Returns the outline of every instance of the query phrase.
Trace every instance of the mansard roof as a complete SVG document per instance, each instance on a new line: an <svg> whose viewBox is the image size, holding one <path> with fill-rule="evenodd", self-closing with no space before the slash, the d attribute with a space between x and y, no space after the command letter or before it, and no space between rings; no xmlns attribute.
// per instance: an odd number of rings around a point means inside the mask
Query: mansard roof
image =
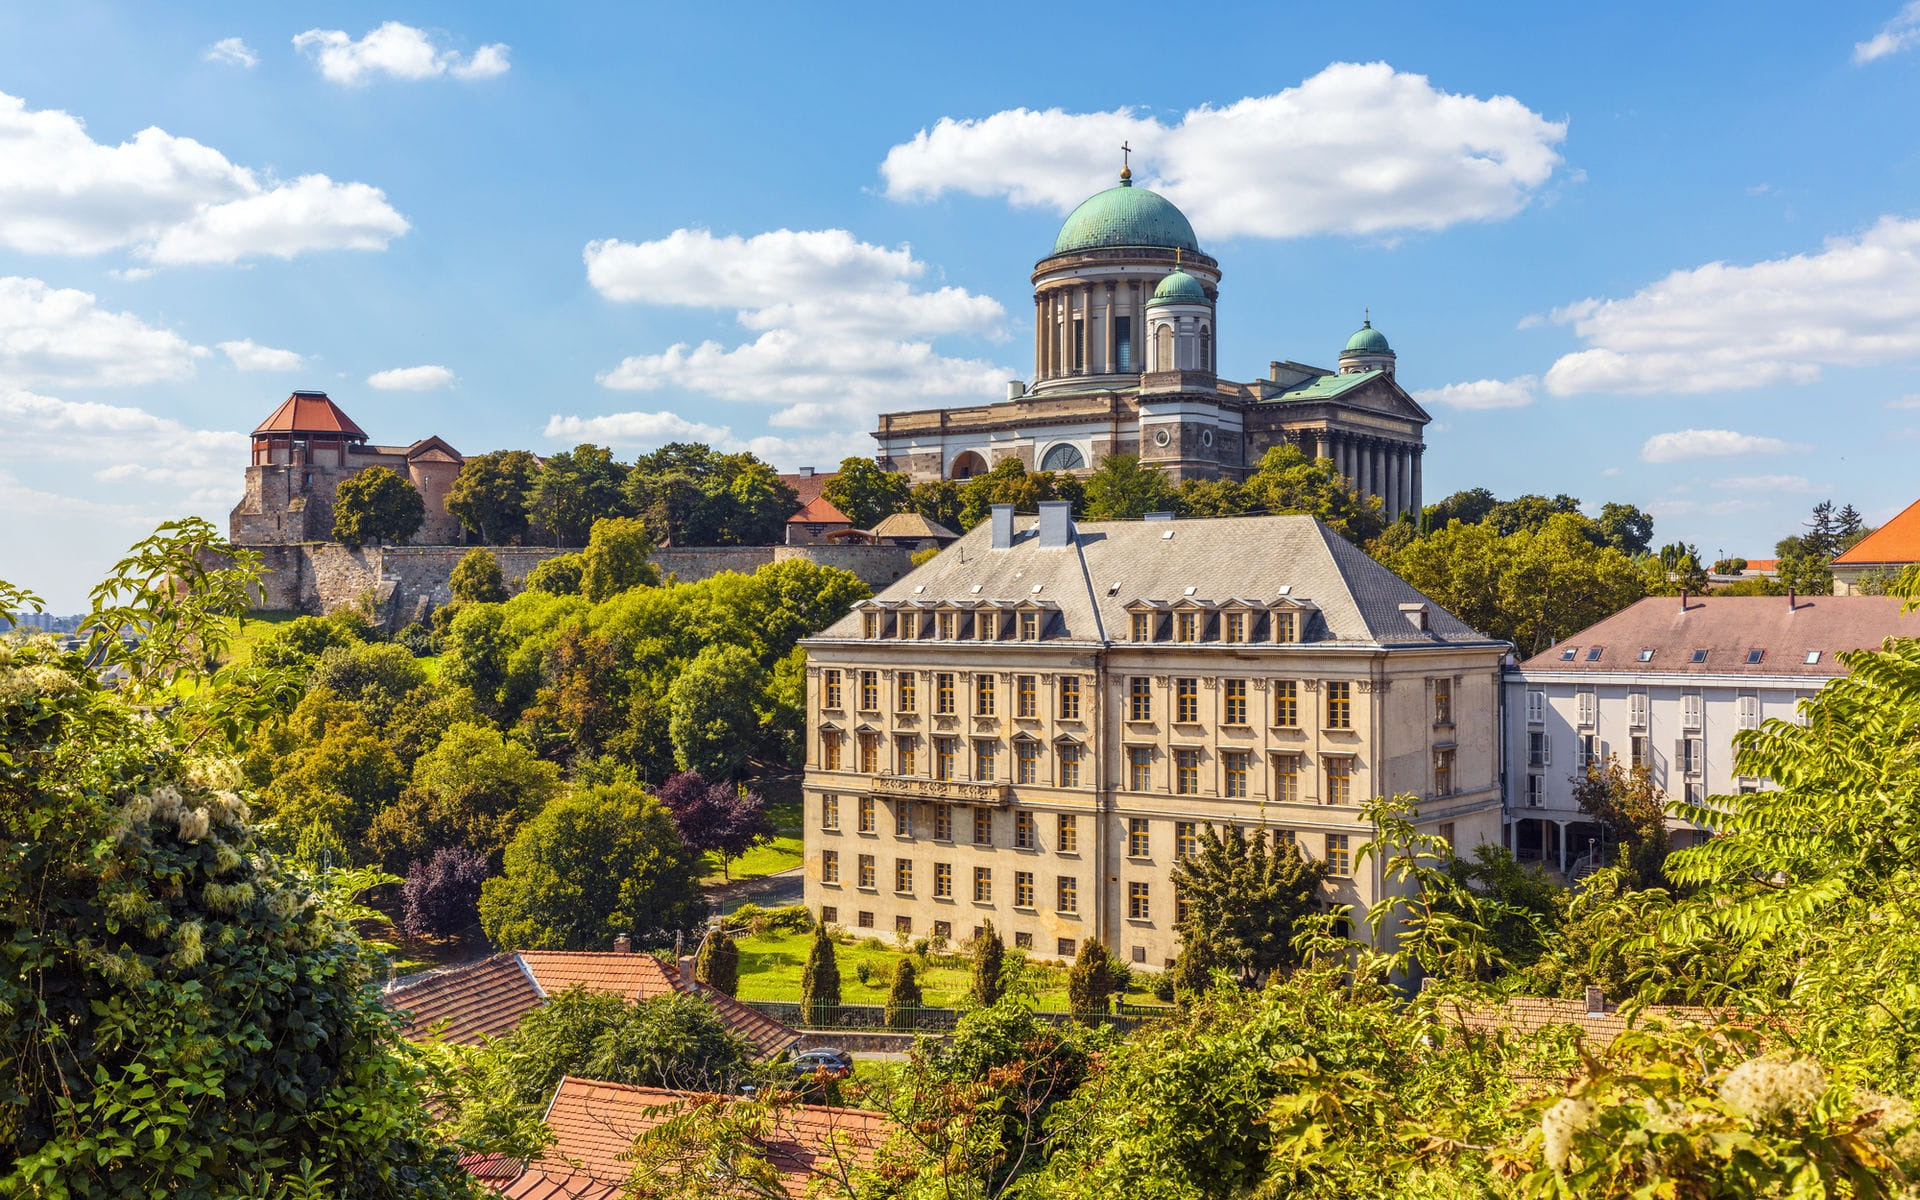
<svg viewBox="0 0 1920 1200"><path fill-rule="evenodd" d="M1839 656L1843 651L1878 648L1887 637L1920 637L1920 614L1902 614L1902 599L1882 596L1699 596L1672 596L1648 597L1521 662L1521 670L1670 677L1739 675L1825 679L1848 673Z"/></svg>
<svg viewBox="0 0 1920 1200"><path fill-rule="evenodd" d="M253 431L255 435L267 433L310 434L331 434L364 441L369 436L322 391L295 391L264 421Z"/></svg>

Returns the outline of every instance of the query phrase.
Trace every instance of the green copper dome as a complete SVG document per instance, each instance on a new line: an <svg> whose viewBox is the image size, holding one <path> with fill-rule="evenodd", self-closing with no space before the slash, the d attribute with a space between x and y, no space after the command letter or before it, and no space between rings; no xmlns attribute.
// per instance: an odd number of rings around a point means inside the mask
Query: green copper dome
<svg viewBox="0 0 1920 1200"><path fill-rule="evenodd" d="M1177 303L1207 303L1207 297L1199 280L1181 270L1176 270L1159 282L1148 304Z"/></svg>
<svg viewBox="0 0 1920 1200"><path fill-rule="evenodd" d="M1363 354L1381 354L1392 353L1388 341L1382 333L1371 326L1370 319L1364 323L1362 328L1350 337L1342 353Z"/></svg>
<svg viewBox="0 0 1920 1200"><path fill-rule="evenodd" d="M1152 191L1133 187L1129 178L1123 178L1121 185L1096 194L1080 204L1063 223L1051 253L1056 254L1101 247L1160 247L1199 251L1196 236L1186 217L1170 202Z"/></svg>

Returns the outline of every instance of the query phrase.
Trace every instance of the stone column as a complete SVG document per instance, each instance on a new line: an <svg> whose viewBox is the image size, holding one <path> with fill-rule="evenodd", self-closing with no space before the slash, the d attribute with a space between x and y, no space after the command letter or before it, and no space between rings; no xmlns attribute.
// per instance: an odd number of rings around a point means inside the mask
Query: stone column
<svg viewBox="0 0 1920 1200"><path fill-rule="evenodd" d="M1374 463L1375 451L1371 438L1362 439L1360 447L1360 472L1359 489L1364 496L1376 492Z"/></svg>
<svg viewBox="0 0 1920 1200"><path fill-rule="evenodd" d="M1401 493L1400 482L1400 452L1396 446L1385 451L1386 469L1386 489L1383 501L1384 515L1389 523L1397 519Z"/></svg>
<svg viewBox="0 0 1920 1200"><path fill-rule="evenodd" d="M1093 308L1092 303L1093 289L1090 283L1082 286L1081 293L1082 318L1080 326L1079 341L1080 371L1084 374L1092 374L1095 369L1093 337Z"/></svg>
<svg viewBox="0 0 1920 1200"><path fill-rule="evenodd" d="M1414 508L1418 509L1423 508L1422 489L1421 459L1425 446L1417 446L1412 449L1411 462L1411 501Z"/></svg>
<svg viewBox="0 0 1920 1200"><path fill-rule="evenodd" d="M1109 282L1106 286L1106 295L1105 349L1104 353L1105 373L1114 374L1118 372L1117 310L1118 293L1115 284Z"/></svg>
<svg viewBox="0 0 1920 1200"><path fill-rule="evenodd" d="M1043 298L1036 292L1035 301L1034 326L1034 378L1038 380L1045 377L1044 365L1045 351L1045 322Z"/></svg>

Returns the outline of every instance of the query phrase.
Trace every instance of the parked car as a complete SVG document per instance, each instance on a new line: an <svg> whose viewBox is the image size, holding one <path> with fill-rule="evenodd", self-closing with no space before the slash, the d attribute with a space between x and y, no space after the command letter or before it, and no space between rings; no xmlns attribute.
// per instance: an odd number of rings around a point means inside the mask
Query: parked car
<svg viewBox="0 0 1920 1200"><path fill-rule="evenodd" d="M848 1052L834 1048L813 1048L798 1053L793 1060L793 1071L796 1076L813 1076L823 1071L831 1078L842 1078L852 1074L853 1058Z"/></svg>

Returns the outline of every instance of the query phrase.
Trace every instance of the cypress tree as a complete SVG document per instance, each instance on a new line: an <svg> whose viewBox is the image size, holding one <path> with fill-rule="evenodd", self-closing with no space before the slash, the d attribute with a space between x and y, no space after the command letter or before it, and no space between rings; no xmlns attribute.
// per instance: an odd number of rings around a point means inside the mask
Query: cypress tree
<svg viewBox="0 0 1920 1200"><path fill-rule="evenodd" d="M982 935L974 941L971 989L971 997L980 1007L990 1007L1000 999L1004 991L1003 976L1005 948L991 921L986 921Z"/></svg>
<svg viewBox="0 0 1920 1200"><path fill-rule="evenodd" d="M700 945L695 964L695 977L701 983L729 996L734 996L737 991L740 955L737 945L723 927L714 927Z"/></svg>
<svg viewBox="0 0 1920 1200"><path fill-rule="evenodd" d="M889 1027L898 1030L909 1030L913 1028L916 1010L922 1006L923 998L913 963L910 959L903 959L896 970L885 1006L885 1020Z"/></svg>
<svg viewBox="0 0 1920 1200"><path fill-rule="evenodd" d="M817 1027L828 1024L840 1003L840 974L833 945L822 922L815 922L813 939L802 976L802 999L803 1019L807 1024Z"/></svg>
<svg viewBox="0 0 1920 1200"><path fill-rule="evenodd" d="M1068 980L1069 1007L1076 1016L1083 1017L1107 1013L1109 1006L1109 997L1116 990L1117 974L1113 960L1104 944L1096 939L1088 939L1082 945L1069 971Z"/></svg>

